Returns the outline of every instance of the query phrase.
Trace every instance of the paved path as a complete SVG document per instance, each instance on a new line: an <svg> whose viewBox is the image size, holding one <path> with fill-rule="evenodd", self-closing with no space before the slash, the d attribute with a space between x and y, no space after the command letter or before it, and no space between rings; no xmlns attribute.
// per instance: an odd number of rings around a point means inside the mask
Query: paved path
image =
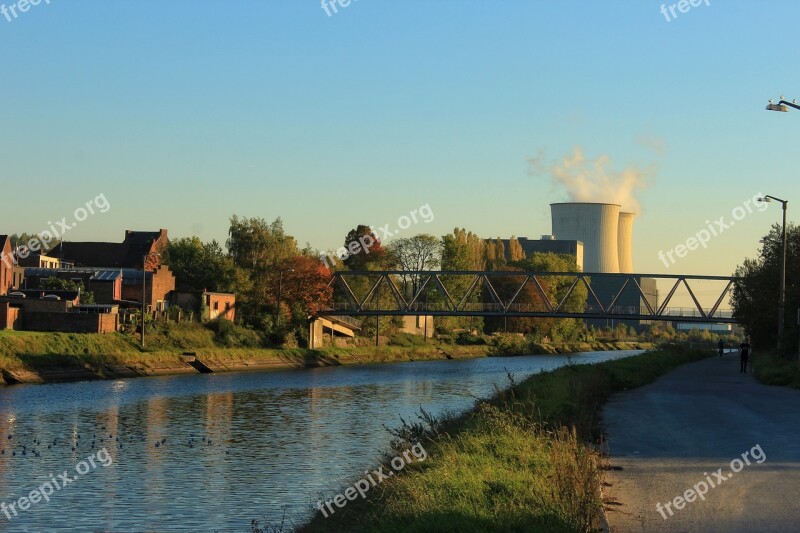
<svg viewBox="0 0 800 533"><path fill-rule="evenodd" d="M613 396L603 411L611 466L623 469L609 471L605 491L607 515L613 532L708 532L743 533L800 532L800 391L761 385L750 375L740 374L738 355L728 353L722 361L717 357L686 365L647 386ZM702 491L707 488L702 500L689 492L690 503L672 501L690 489ZM732 473L741 466L734 459L742 460L741 472ZM660 502L665 517L656 509ZM750 464L741 459L745 451ZM716 472L726 478L722 483Z"/></svg>

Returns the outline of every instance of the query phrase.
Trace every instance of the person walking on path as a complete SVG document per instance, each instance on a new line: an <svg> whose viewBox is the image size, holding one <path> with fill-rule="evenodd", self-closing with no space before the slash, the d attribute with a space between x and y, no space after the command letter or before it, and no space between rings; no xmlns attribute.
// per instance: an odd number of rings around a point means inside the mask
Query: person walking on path
<svg viewBox="0 0 800 533"><path fill-rule="evenodd" d="M740 373L747 373L747 366L750 353L751 347L749 343L749 338L745 338L745 339L740 346L740 360L741 364Z"/></svg>
<svg viewBox="0 0 800 533"><path fill-rule="evenodd" d="M718 343L718 347L719 353L720 358L722 358L724 353L724 342L721 338Z"/></svg>

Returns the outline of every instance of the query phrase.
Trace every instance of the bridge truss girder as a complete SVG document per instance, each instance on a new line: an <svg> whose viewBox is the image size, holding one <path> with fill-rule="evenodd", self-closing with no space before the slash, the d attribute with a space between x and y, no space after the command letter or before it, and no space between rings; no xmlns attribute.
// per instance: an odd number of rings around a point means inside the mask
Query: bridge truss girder
<svg viewBox="0 0 800 533"><path fill-rule="evenodd" d="M356 272L340 271L333 275L331 285L344 302L337 302L331 309L318 312L320 316L343 314L354 316L475 316L565 318L730 323L737 322L720 307L736 281L735 277L687 275L582 273L502 271L362 271ZM700 280L721 282L725 285L710 308L703 308L690 283ZM662 303L651 302L638 281L645 278L674 280ZM603 304L591 284L592 277L615 281L619 288L608 303ZM676 313L669 305L681 285L685 287L694 305L687 313ZM467 279L467 290L460 296L449 291L445 280L457 276ZM548 280L555 280L570 284L565 293L554 299L547 293ZM511 296L504 298L495 286L498 278L516 278ZM580 310L570 305L570 299L581 285L587 289L586 305ZM640 299L642 305L622 307L618 303L626 290L632 290ZM407 297L398 285L401 280L413 278L418 288ZM539 301L522 303L521 295L529 283ZM440 300L434 305L421 301L432 288ZM368 289L360 299L351 286L355 282ZM379 295L384 286L392 298L381 299ZM480 302L474 301L476 295L481 295Z"/></svg>

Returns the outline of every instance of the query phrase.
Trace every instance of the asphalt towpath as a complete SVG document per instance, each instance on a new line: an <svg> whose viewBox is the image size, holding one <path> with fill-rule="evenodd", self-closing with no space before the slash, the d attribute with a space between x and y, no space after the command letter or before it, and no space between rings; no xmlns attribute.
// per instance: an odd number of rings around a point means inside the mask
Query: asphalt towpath
<svg viewBox="0 0 800 533"><path fill-rule="evenodd" d="M604 489L606 512L613 533L708 532L743 533L800 532L800 390L761 385L749 374L740 374L738 354L730 353L721 358L715 357L683 366L647 386L614 395L604 408L603 413L610 465Z"/></svg>

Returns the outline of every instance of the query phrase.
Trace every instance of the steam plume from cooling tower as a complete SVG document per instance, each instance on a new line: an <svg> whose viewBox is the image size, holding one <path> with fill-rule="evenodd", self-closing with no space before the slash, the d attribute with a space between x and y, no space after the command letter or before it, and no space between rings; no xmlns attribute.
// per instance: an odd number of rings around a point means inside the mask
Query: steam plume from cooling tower
<svg viewBox="0 0 800 533"><path fill-rule="evenodd" d="M636 196L637 192L646 189L656 174L655 167L644 168L630 166L619 171L614 170L611 158L606 155L602 155L593 160L586 157L581 146L576 146L571 154L554 163L547 164L542 153L533 158L528 159L532 174L537 175L545 174L551 177L554 189L562 189L568 194L568 202L601 202L621 205L624 210L636 213L640 211L640 205Z"/></svg>

